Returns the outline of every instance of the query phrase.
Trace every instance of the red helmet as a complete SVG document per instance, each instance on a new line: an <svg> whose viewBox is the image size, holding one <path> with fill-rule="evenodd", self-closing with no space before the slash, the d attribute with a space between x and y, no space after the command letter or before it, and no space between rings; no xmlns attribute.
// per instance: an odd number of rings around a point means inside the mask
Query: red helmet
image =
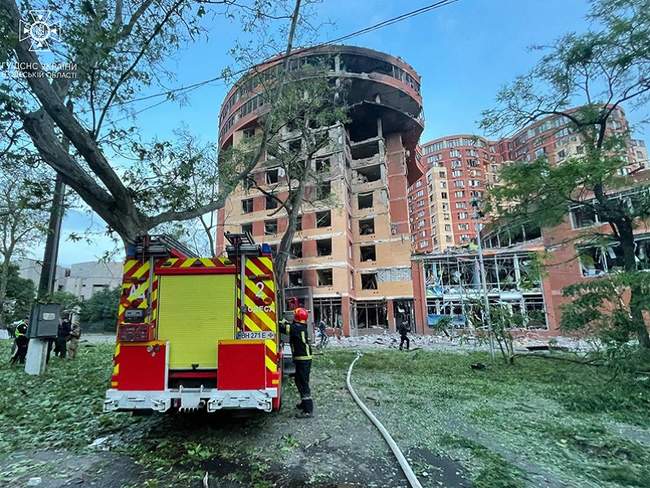
<svg viewBox="0 0 650 488"><path fill-rule="evenodd" d="M294 311L294 320L301 323L306 323L308 318L308 312L306 309L302 308L296 308Z"/></svg>

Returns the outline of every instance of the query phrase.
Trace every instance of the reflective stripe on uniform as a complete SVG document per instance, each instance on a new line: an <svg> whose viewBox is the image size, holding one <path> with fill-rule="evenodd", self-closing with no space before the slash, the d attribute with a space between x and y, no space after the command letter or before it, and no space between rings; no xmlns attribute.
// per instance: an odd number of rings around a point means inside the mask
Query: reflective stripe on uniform
<svg viewBox="0 0 650 488"><path fill-rule="evenodd" d="M292 359L296 360L312 360L312 355L307 355L309 356L297 356Z"/></svg>

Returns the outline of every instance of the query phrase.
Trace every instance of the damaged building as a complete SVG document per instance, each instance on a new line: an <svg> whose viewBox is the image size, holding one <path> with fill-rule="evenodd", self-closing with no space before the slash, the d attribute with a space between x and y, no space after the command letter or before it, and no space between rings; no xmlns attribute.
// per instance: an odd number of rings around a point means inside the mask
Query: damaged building
<svg viewBox="0 0 650 488"><path fill-rule="evenodd" d="M347 121L328 127L330 144L316 155L315 162L331 197L327 202L307 202L303 204L299 227L293 240L284 283L287 297L295 297L313 311L312 318L316 323L322 318L331 326L341 326L346 336L393 329L399 320L414 320L410 231L406 190L422 175L416 157L416 148L423 126L420 78L412 67L399 58L369 49L349 46L323 46L296 52L291 62L317 62L328 67L328 78L345 83L347 101L350 108ZM229 197L224 208L218 212L217 247L220 252L224 249L223 232L251 232L255 240L277 247L287 226L286 211L276 211L262 191L241 185ZM260 118L269 108L251 101L257 96L249 77L245 77L231 89L222 106L219 127L219 142L221 150L230 147L260 128ZM264 157L253 173L257 186L278 188L279 169L272 159ZM261 71L274 69L280 60L263 64Z"/></svg>
<svg viewBox="0 0 650 488"><path fill-rule="evenodd" d="M422 297L418 301L420 306L417 312L418 322L426 325L428 329L436 329L439 321L445 317L451 319L451 328L482 327L480 316L483 305L483 292L478 253L460 249L432 255L414 255L414 269L416 296ZM484 267L488 300L491 305L504 307L511 313L521 315L523 319L523 325L529 329L546 329L547 325L542 280L535 249L487 249L484 255Z"/></svg>

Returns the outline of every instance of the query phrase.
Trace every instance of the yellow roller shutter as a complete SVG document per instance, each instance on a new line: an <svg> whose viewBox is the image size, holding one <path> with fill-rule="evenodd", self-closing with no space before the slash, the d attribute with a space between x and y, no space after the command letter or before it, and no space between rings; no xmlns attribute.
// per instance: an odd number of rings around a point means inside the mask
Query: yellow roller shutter
<svg viewBox="0 0 650 488"><path fill-rule="evenodd" d="M200 369L217 368L217 345L219 340L229 340L234 338L235 275L168 275L160 277L159 294L159 307L158 340L169 341L170 369L190 369L196 364Z"/></svg>

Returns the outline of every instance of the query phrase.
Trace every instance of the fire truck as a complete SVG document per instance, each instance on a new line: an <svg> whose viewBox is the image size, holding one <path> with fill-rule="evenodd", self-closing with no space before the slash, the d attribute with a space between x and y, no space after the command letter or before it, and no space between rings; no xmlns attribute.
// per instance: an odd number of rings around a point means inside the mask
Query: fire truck
<svg viewBox="0 0 650 488"><path fill-rule="evenodd" d="M268 245L256 245L249 234L225 233L228 241L227 257L196 257L182 244L166 236L145 236L128 249L124 266L118 314L117 334L110 388L106 391L104 411L158 412L202 410L214 412L224 409L256 409L268 412L281 409L283 351L278 334L276 288L271 251Z"/></svg>

